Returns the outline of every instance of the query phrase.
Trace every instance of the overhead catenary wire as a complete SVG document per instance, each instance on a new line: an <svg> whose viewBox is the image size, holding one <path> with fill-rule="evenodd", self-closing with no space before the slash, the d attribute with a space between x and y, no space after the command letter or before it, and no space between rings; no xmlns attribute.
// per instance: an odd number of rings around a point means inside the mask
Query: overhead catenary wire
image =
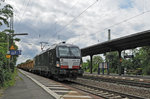
<svg viewBox="0 0 150 99"><path fill-rule="evenodd" d="M131 17L119 22L112 25L99 31L92 33L94 34L95 33L104 32L104 31L113 27L121 24L129 21L130 20L131 20L144 14L150 12L150 10L145 11L146 7L145 9L145 2L147 1L144 0L143 3L143 12L140 13L136 15ZM84 34L84 36L85 36L85 35Z"/></svg>
<svg viewBox="0 0 150 99"><path fill-rule="evenodd" d="M27 8L30 2L30 0L28 0L27 5L26 3L25 9L23 13L19 22L18 23L19 25L22 20L22 18L23 18Z"/></svg>
<svg viewBox="0 0 150 99"><path fill-rule="evenodd" d="M81 15L88 9L95 4L98 0L95 2L87 8L81 13L72 20L69 22L71 23L68 23L62 30L61 28L61 32L63 30L70 24L75 20ZM24 11L21 18L20 17L19 25L20 23L21 22L24 15L26 11L27 7L29 4L30 0L28 0L28 2L27 3ZM78 1L71 7L72 9L78 2ZM58 31L57 32L58 34ZM56 35L57 35L57 34L56 33Z"/></svg>
<svg viewBox="0 0 150 99"><path fill-rule="evenodd" d="M15 12L18 12L20 14L20 12L16 6L13 6L13 15L17 17L18 17L18 21L21 17L19 17L19 15L16 15ZM7 4L10 4L8 3L10 2L6 1ZM24 3L25 0L23 1L23 5ZM11 6L12 6L12 5L11 4ZM15 20L14 21L15 23Z"/></svg>
<svg viewBox="0 0 150 99"><path fill-rule="evenodd" d="M148 10L146 11L141 13L131 17L120 22L114 24L108 27L103 29L104 30L108 29L121 24L133 19L138 17L146 13L150 12L150 10ZM101 31L98 31L94 33L100 32Z"/></svg>
<svg viewBox="0 0 150 99"><path fill-rule="evenodd" d="M111 28L115 26L119 25L130 20L142 15L147 12L142 12L144 13L141 13L132 17L128 19L126 19L120 22L114 24L104 29L105 30L109 28ZM75 20L77 19L74 19L70 21L71 23L68 23L67 26L65 24L66 27L63 27L62 30L55 32L58 33L62 31L69 25ZM83 13L84 13L84 12L83 11ZM82 14L82 13L81 12L81 14ZM80 14L79 15L80 17ZM99 32L99 31L98 30L98 32ZM55 34L54 33L54 35L55 35ZM56 35L57 35L57 34L56 33Z"/></svg>
<svg viewBox="0 0 150 99"><path fill-rule="evenodd" d="M40 34L38 30L34 28L31 29L37 34L39 34L38 37L40 37ZM25 14L27 7L29 4L30 0L28 0L27 4L26 2L26 7L24 8L26 8L23 13L23 16ZM28 22L26 22L23 24L30 25L28 24L32 25L32 23L31 23L27 21ZM17 15L18 19L20 19L21 22L22 17L18 16ZM38 21L36 20L40 17L38 16L37 16L35 21ZM16 11L18 11L18 12L20 11L16 8L15 7ZM30 4L31 4L31 3L30 2ZM25 4L24 3L24 5L25 5ZM40 21L41 21L41 20L40 19ZM18 24L19 24L19 23L18 22ZM30 36L31 36L31 35L30 34Z"/></svg>
<svg viewBox="0 0 150 99"><path fill-rule="evenodd" d="M79 0L76 2L75 2L71 8L71 9L77 4ZM39 37L40 38L41 37L39 32L38 31ZM36 22L37 20L39 16L37 17L36 18ZM69 14L71 12L66 13ZM56 24L58 22L53 23ZM35 31L35 29L33 30ZM36 30L37 31L37 28ZM36 33L37 33L37 32L36 32Z"/></svg>
<svg viewBox="0 0 150 99"><path fill-rule="evenodd" d="M69 11L66 15L70 14L72 8L77 4L79 4L77 3L81 0L79 0L75 2L71 7Z"/></svg>
<svg viewBox="0 0 150 99"><path fill-rule="evenodd" d="M14 14L15 17L16 15L15 19L16 18L19 20L21 19L21 16L20 16L15 13ZM20 10L19 12L18 8L14 7L14 12L16 11L17 12L20 14ZM14 24L16 20L14 19Z"/></svg>
<svg viewBox="0 0 150 99"><path fill-rule="evenodd" d="M136 15L131 17L119 22L112 25L108 27L103 29L102 31L109 29L113 27L121 24L129 21L140 16L141 16L146 13L150 12L150 10L145 11L145 2L147 1L144 0L143 3L143 12L140 13ZM98 32L94 32L97 33L102 32L100 31L96 31Z"/></svg>
<svg viewBox="0 0 150 99"><path fill-rule="evenodd" d="M79 17L91 7L99 1L97 0L94 2L94 3L89 6L84 10L77 16L75 17L68 23L62 28L60 30L56 31L54 36L60 34L58 33L62 31L68 26Z"/></svg>
<svg viewBox="0 0 150 99"><path fill-rule="evenodd" d="M129 21L133 19L143 15L143 14L148 13L150 12L150 10L146 10L148 11L144 11L139 14L136 15L131 17L119 22L105 28L99 31L93 33L93 34L97 33L102 32L113 27L121 24ZM85 34L83 37L86 36ZM78 40L77 38L76 42ZM73 44L75 42L74 40Z"/></svg>
<svg viewBox="0 0 150 99"><path fill-rule="evenodd" d="M75 2L71 7L69 11L66 15L69 15L71 11L71 10L79 1L79 0ZM55 27L57 23L57 21L53 24L55 24ZM56 29L56 27L55 28L55 32L57 32Z"/></svg>
<svg viewBox="0 0 150 99"><path fill-rule="evenodd" d="M114 24L104 29L105 30L109 28L113 27L117 25L119 25L130 20L131 20L144 14L146 12L143 12L130 18L124 20L120 22Z"/></svg>

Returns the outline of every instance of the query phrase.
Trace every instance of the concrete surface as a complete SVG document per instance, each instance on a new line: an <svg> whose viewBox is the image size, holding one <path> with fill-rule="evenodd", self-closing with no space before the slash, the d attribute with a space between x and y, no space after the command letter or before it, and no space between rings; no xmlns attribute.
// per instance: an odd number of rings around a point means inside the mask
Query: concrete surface
<svg viewBox="0 0 150 99"><path fill-rule="evenodd" d="M56 99L53 97L45 91L31 80L24 75L19 72L18 71L18 76L20 77L17 77L22 79L17 79L16 84L14 86L10 87L4 91L4 93L2 97L0 97L0 99Z"/></svg>

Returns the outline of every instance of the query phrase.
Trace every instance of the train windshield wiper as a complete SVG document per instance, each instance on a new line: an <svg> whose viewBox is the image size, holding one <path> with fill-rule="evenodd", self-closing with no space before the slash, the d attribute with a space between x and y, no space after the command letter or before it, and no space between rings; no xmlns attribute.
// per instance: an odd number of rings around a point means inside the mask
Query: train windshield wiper
<svg viewBox="0 0 150 99"><path fill-rule="evenodd" d="M77 58L76 54L75 56L70 50L71 56L74 56L72 57Z"/></svg>

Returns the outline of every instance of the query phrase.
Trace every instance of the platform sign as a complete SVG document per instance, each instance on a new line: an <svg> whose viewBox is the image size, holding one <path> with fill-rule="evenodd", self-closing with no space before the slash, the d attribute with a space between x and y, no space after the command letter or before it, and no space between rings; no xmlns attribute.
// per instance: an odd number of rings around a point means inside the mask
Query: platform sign
<svg viewBox="0 0 150 99"><path fill-rule="evenodd" d="M21 50L10 50L10 55L21 55Z"/></svg>
<svg viewBox="0 0 150 99"><path fill-rule="evenodd" d="M15 50L14 46L12 45L10 48L10 50Z"/></svg>
<svg viewBox="0 0 150 99"><path fill-rule="evenodd" d="M12 55L7 54L6 57L7 58L9 59L11 56Z"/></svg>

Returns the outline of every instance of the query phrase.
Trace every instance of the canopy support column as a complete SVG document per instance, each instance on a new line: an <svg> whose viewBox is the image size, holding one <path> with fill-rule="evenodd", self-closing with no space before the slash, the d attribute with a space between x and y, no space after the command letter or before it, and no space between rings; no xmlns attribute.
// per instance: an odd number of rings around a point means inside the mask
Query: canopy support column
<svg viewBox="0 0 150 99"><path fill-rule="evenodd" d="M121 64L122 62L121 53L123 51L120 50L118 51L119 55L119 61L118 70L118 74L121 75L122 74L121 70L122 70Z"/></svg>
<svg viewBox="0 0 150 99"><path fill-rule="evenodd" d="M93 66L92 64L93 58L92 60L93 56L94 55L90 55L90 74L92 74L92 70Z"/></svg>

